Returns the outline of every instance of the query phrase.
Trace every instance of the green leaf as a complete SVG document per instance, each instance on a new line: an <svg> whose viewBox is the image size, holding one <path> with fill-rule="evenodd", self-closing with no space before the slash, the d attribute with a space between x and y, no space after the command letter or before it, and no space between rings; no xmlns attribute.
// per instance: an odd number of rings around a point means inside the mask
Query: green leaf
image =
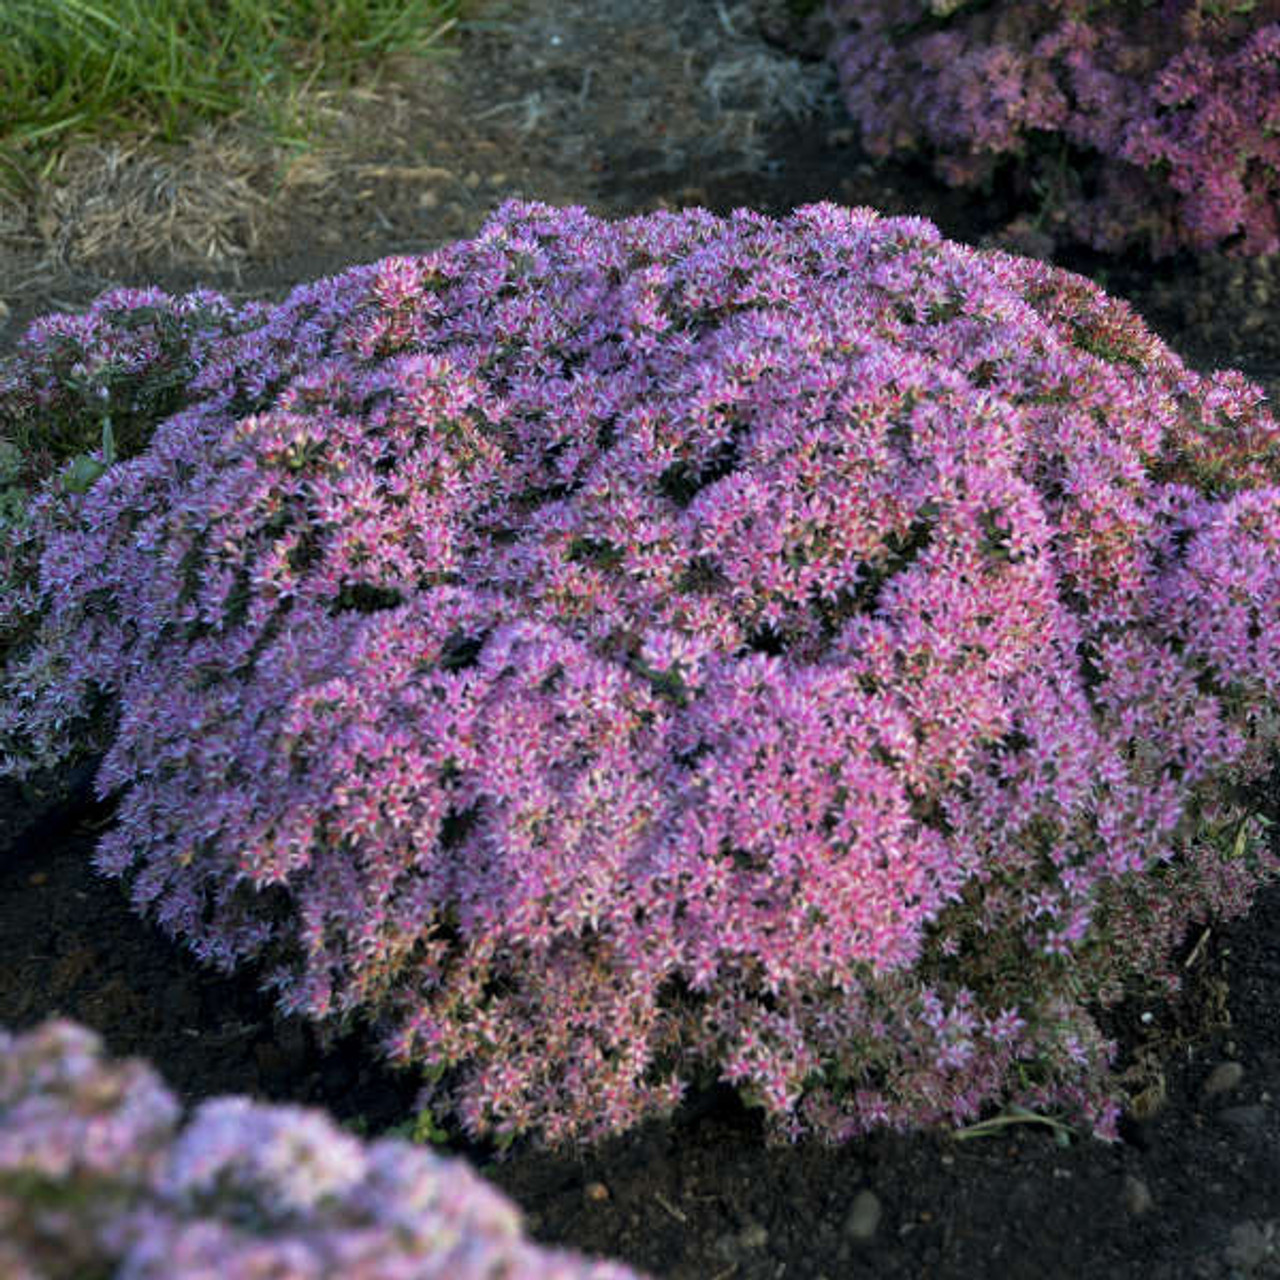
<svg viewBox="0 0 1280 1280"><path fill-rule="evenodd" d="M102 449L104 461L99 462L87 455L80 455L72 459L61 479L64 491L84 494L96 481L116 460L113 437L109 415L105 415L103 421Z"/></svg>
<svg viewBox="0 0 1280 1280"><path fill-rule="evenodd" d="M61 478L64 491L76 493L85 493L106 470L105 466L85 454L73 459Z"/></svg>

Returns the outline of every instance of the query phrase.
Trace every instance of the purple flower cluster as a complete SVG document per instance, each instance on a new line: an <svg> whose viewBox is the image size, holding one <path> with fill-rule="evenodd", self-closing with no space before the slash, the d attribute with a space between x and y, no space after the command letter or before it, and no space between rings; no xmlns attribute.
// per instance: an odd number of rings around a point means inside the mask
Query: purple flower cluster
<svg viewBox="0 0 1280 1280"><path fill-rule="evenodd" d="M775 1139L963 1122L1000 1100L1067 1108L1109 1137L1119 1109L1094 1011L1150 977L1177 987L1169 955L1193 921L1240 910L1277 866L1244 802L1227 793L1266 774L1280 737L1280 427L1245 378L1189 371L1122 301L1049 264L947 242L929 221L814 204L783 219L690 210L605 223L579 209L510 203L470 241L358 268L298 290L259 324L211 347L180 411L84 494L42 494L31 504L39 557L37 633L11 664L0 720L0 772L20 773L102 700L116 708L96 789L121 801L95 863L206 962L261 962L281 1007L337 1031L363 1019L393 1060L425 1072L421 1105L478 1137L587 1143L674 1108L690 1084L719 1076L766 1109Z"/></svg>
<svg viewBox="0 0 1280 1280"><path fill-rule="evenodd" d="M389 1137L365 1145L315 1109L267 1105L239 1096L205 1100L183 1124L180 1104L150 1066L138 1060L104 1062L99 1037L74 1023L55 1019L17 1037L0 1028L0 1272L10 1280L68 1280L107 1273L121 1280L195 1280L217 1275L246 1280L612 1280L641 1280L631 1269L536 1246L522 1239L520 1210L464 1163Z"/></svg>
<svg viewBox="0 0 1280 1280"><path fill-rule="evenodd" d="M238 308L213 291L199 290L175 300L157 288L119 289L101 295L82 315L54 314L34 321L0 371L0 421L28 465L28 483L48 475L55 465L95 442L102 415L112 417L119 457L130 458L147 445L154 427L186 404L187 388L210 347L230 333L245 332L264 320L270 308L255 302Z"/></svg>
<svg viewBox="0 0 1280 1280"><path fill-rule="evenodd" d="M1208 0L1166 0L1138 5L1089 0L1025 0L982 5L969 0L828 0L827 13L837 34L831 49L846 102L872 155L929 146L939 175L955 186L987 181L1001 162L1014 157L1024 182L1038 189L1049 232L1060 232L1105 251L1144 246L1157 258L1182 247L1253 254L1274 254L1280 246L1280 1L1239 4Z"/></svg>
<svg viewBox="0 0 1280 1280"><path fill-rule="evenodd" d="M27 497L46 480L62 473L62 464L91 454L101 439L104 423L110 426L116 456L126 460L145 449L157 424L187 405L187 389L211 344L233 332L243 332L260 322L269 309L259 303L237 308L217 294L203 290L175 299L155 289L116 289L100 296L83 315L54 314L33 322L10 358L0 364L0 578L0 657L30 634L39 559L28 529Z"/></svg>

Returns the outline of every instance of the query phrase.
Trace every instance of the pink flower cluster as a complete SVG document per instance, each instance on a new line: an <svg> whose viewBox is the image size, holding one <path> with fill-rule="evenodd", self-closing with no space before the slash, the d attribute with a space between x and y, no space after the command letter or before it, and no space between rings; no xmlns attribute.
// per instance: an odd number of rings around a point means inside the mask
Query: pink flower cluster
<svg viewBox="0 0 1280 1280"><path fill-rule="evenodd" d="M358 268L298 290L259 324L208 349L185 408L83 494L44 493L32 502L39 628L9 666L0 717L0 771L19 774L106 703L98 795L119 794L118 823L101 838L95 864L200 957L228 969L255 959L281 1006L336 1031L365 1022L393 1060L425 1072L422 1105L475 1137L589 1142L675 1108L689 1085L720 1076L766 1110L775 1139L966 1121L1000 1100L1065 1106L1108 1137L1119 1109L1094 1011L1151 977L1177 986L1169 955L1193 921L1239 910L1279 866L1235 787L1262 779L1280 742L1280 426L1240 374L1194 374L1121 301L1049 264L947 242L930 222L820 204L781 219L693 210L604 223L580 209L509 203L470 241Z"/></svg>
<svg viewBox="0 0 1280 1280"><path fill-rule="evenodd" d="M56 1020L17 1036L0 1028L0 1272L10 1280L70 1280L107 1273L121 1280L202 1280L210 1276L290 1280L641 1280L637 1273L619 1264L588 1261L567 1252L540 1248L522 1239L520 1210L466 1165L393 1138L364 1144L315 1109L267 1105L239 1096L205 1100L183 1124L182 1108L151 1067L139 1060L104 1062L99 1037L74 1023Z"/></svg>
<svg viewBox="0 0 1280 1280"><path fill-rule="evenodd" d="M1016 3L977 4L969 0L828 0L827 13L837 34L831 49L846 102L872 155L928 146L940 176L955 186L985 182L1012 156L1024 188L1037 189L1047 229L1105 250L1144 247L1158 258L1182 247L1268 255L1280 247L1280 1L1241 4L1207 0L1174 0L1122 5L1096 0L1020 0Z"/></svg>

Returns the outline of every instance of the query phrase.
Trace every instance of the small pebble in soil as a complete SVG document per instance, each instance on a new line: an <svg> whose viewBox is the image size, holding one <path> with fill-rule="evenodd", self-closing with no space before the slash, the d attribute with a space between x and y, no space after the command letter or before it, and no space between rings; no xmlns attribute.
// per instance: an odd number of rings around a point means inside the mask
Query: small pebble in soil
<svg viewBox="0 0 1280 1280"><path fill-rule="evenodd" d="M1126 1175L1123 1187L1123 1198L1125 1206L1129 1213L1134 1216L1140 1216L1150 1210L1153 1206L1154 1201L1147 1184L1142 1180L1132 1175Z"/></svg>
<svg viewBox="0 0 1280 1280"><path fill-rule="evenodd" d="M1228 1265L1248 1273L1263 1262L1280 1254L1280 1223L1272 1220L1261 1224L1253 1221L1244 1222L1232 1228L1229 1241L1223 1256Z"/></svg>
<svg viewBox="0 0 1280 1280"><path fill-rule="evenodd" d="M1254 1104L1227 1108L1217 1113L1216 1118L1218 1122L1242 1133L1248 1133L1261 1128L1266 1123L1267 1107Z"/></svg>
<svg viewBox="0 0 1280 1280"><path fill-rule="evenodd" d="M1243 1066L1236 1062L1223 1062L1216 1066L1208 1075L1203 1085L1202 1090L1205 1096L1214 1096L1231 1091L1239 1085L1244 1075Z"/></svg>
<svg viewBox="0 0 1280 1280"><path fill-rule="evenodd" d="M880 1221L882 1211L880 1201L873 1191L864 1188L855 1198L845 1226L846 1234L852 1239L858 1241L868 1241L874 1236Z"/></svg>

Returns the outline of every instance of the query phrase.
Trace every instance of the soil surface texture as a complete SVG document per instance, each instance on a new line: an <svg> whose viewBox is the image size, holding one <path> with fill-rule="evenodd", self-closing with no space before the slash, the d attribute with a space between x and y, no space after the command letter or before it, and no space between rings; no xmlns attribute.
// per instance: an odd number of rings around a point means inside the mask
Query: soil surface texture
<svg viewBox="0 0 1280 1280"><path fill-rule="evenodd" d="M1086 253L1059 246L1020 215L1014 182L977 195L937 183L926 160L877 163L862 153L822 54L821 24L794 21L784 0L522 0L475 3L444 62L397 61L356 91L315 93L310 147L272 145L242 119L203 130L181 147L137 136L72 147L38 187L0 199L0 356L39 313L82 307L108 286L213 287L234 298L282 299L293 285L391 254L419 252L468 235L507 197L580 205L609 218L697 204L722 214L744 205L775 216L819 199L930 218L952 239L1048 256L1126 298L1194 368L1239 367L1276 399L1280 386L1280 261L1185 255L1159 262ZM1133 1102L1116 1145L1079 1137L1063 1148L1045 1126L1025 1123L963 1142L949 1133L879 1134L840 1148L765 1148L758 1119L724 1086L690 1099L676 1116L568 1157L515 1148L500 1164L490 1148L451 1144L521 1206L531 1238L622 1260L660 1280L841 1280L851 1277L1280 1277L1280 886L1270 887L1245 919L1192 930L1183 946L1186 994L1175 1006L1130 1001L1105 1016ZM307 1027L279 1018L250 971L231 981L205 970L130 907L123 887L94 875L89 856L113 809L92 799L92 762L38 777L25 790L0 782L0 1024L21 1031L58 1012L98 1030L112 1054L149 1058L186 1103L229 1092L320 1106L373 1136L411 1115L414 1079L389 1073L356 1037L322 1054ZM1280 767L1267 788L1267 813L1280 819Z"/></svg>

